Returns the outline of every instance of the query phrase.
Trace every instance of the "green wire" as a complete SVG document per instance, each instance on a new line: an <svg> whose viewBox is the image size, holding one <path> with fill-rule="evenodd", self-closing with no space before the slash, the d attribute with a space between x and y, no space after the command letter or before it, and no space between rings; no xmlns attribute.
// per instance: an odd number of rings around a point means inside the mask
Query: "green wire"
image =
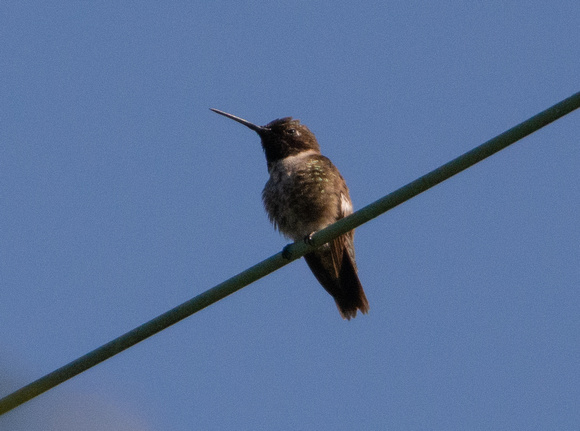
<svg viewBox="0 0 580 431"><path fill-rule="evenodd" d="M284 255L280 252L206 291L75 360L8 395L0 400L0 415L24 403L50 389L161 331L278 269L292 261L301 257L314 247L301 242L297 242L286 247ZM566 99L434 170L313 235L312 243L319 246L359 226L501 150L563 116L580 107L580 91Z"/></svg>

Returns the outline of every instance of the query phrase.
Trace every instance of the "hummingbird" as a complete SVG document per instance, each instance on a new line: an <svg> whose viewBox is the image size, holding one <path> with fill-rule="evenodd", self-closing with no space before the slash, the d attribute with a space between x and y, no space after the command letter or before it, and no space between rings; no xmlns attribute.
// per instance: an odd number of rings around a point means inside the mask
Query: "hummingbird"
<svg viewBox="0 0 580 431"><path fill-rule="evenodd" d="M313 234L353 212L348 188L339 171L328 158L322 155L315 135L297 119L287 117L274 120L264 126L259 126L239 117L211 107L210 110L240 123L259 134L267 163L269 178L262 192L262 200L270 221L285 236L293 241L304 240L308 242ZM369 311L369 304L358 276L353 239L354 229L309 253L303 255L309 267L319 282L334 299L341 316L348 320L356 316L358 310L365 314Z"/></svg>

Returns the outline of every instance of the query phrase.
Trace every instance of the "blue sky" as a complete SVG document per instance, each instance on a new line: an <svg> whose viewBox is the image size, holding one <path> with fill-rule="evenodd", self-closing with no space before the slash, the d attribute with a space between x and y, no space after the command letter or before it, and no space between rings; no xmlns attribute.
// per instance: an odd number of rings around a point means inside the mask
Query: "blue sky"
<svg viewBox="0 0 580 431"><path fill-rule="evenodd" d="M0 395L5 395L80 356L282 249L286 242L269 224L259 197L268 173L256 134L209 111L213 106L262 125L282 116L298 117L316 134L324 154L331 158L348 182L355 207L360 208L580 90L580 7L577 2L287 2L210 2L3 2L0 8L0 200ZM571 429L580 427L580 336L579 113L574 113L356 230L358 271L371 306L369 315L345 322L303 261L296 262L1 417L0 428L13 430L370 429Z"/></svg>

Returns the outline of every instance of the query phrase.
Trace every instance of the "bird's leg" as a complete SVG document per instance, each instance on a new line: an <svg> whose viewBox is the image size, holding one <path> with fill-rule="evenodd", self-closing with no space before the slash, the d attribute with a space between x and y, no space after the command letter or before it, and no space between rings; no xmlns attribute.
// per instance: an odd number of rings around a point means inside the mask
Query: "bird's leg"
<svg viewBox="0 0 580 431"><path fill-rule="evenodd" d="M282 256L283 258L288 260L292 260L292 253L290 249L290 247L294 244L288 244L283 248L282 252ZM312 238L312 236L317 232L313 231L304 237L304 243L311 246L314 246L315 244Z"/></svg>
<svg viewBox="0 0 580 431"><path fill-rule="evenodd" d="M292 244L289 244L285 246L282 251L282 257L287 260L292 260L292 254L290 250L290 248Z"/></svg>
<svg viewBox="0 0 580 431"><path fill-rule="evenodd" d="M314 231L304 237L304 242L308 245L312 246L316 245L314 243L313 236L316 232Z"/></svg>

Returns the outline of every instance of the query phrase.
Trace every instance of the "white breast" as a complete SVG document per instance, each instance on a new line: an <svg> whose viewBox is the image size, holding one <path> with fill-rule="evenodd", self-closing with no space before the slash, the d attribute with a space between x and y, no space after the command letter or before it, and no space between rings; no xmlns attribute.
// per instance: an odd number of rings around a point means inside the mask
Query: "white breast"
<svg viewBox="0 0 580 431"><path fill-rule="evenodd" d="M283 171L292 172L296 171L301 165L301 162L303 167L304 159L318 153L314 150L308 150L295 155L289 156L275 163L271 168L270 172L275 169Z"/></svg>

